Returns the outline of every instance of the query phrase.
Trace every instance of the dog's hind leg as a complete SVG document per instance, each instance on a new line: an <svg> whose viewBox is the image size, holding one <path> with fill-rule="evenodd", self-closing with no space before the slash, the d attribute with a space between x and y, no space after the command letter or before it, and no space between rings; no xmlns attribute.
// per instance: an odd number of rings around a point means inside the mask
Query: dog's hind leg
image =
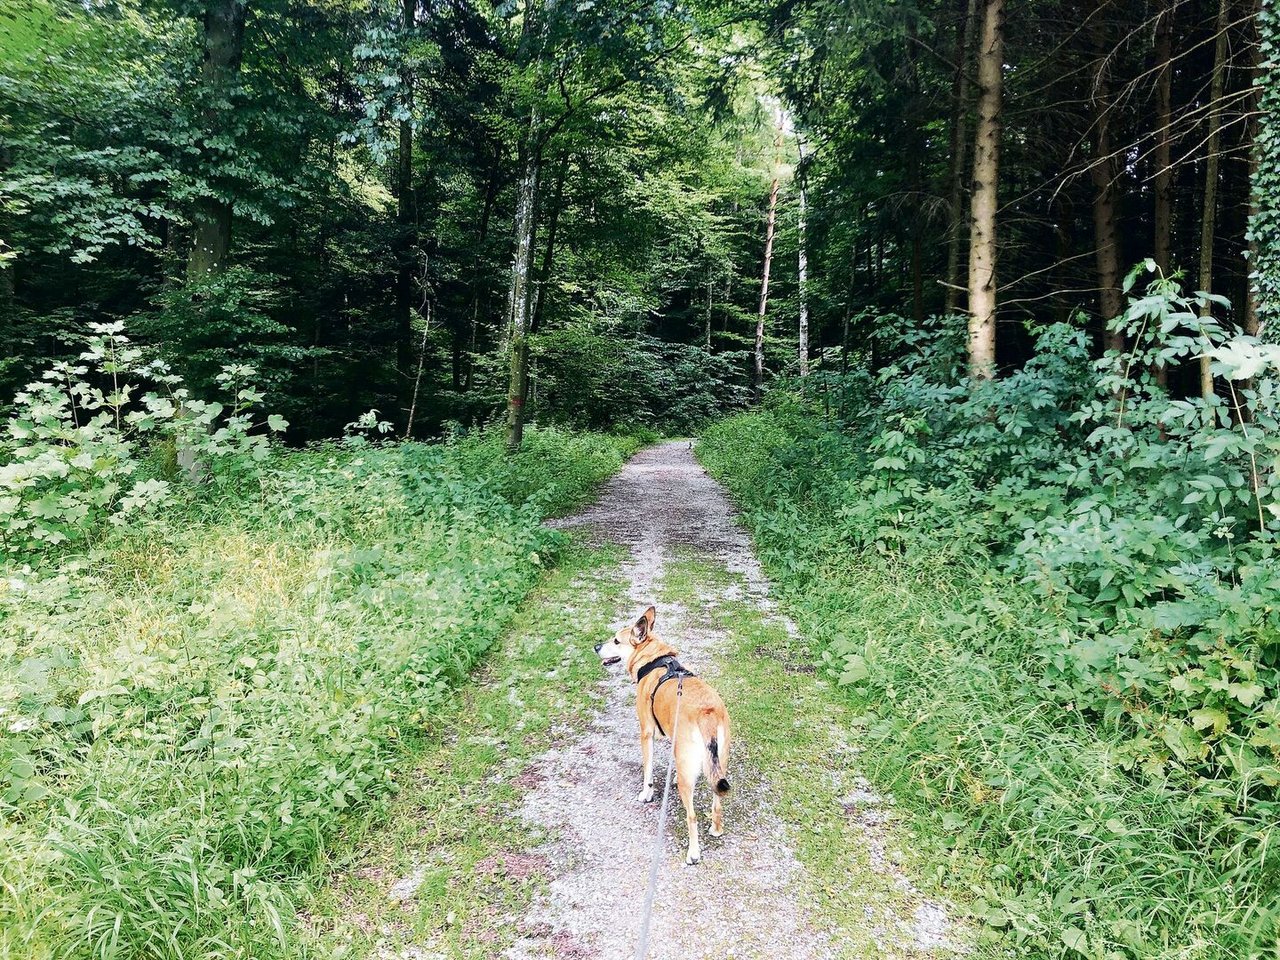
<svg viewBox="0 0 1280 960"><path fill-rule="evenodd" d="M698 823L694 808L694 790L702 767L700 752L693 749L678 750L675 758L677 779L679 794L685 810L688 835L689 840L686 861L688 865L698 864L700 857L700 849Z"/></svg>
<svg viewBox="0 0 1280 960"><path fill-rule="evenodd" d="M710 836L717 838L723 836L722 799L722 795L713 789L712 792L711 815L711 826L709 830Z"/></svg>
<svg viewBox="0 0 1280 960"><path fill-rule="evenodd" d="M635 799L639 802L645 803L652 802L654 798L653 779L653 751L656 731L652 728L646 730L642 727L640 737L643 765L643 780L642 789Z"/></svg>

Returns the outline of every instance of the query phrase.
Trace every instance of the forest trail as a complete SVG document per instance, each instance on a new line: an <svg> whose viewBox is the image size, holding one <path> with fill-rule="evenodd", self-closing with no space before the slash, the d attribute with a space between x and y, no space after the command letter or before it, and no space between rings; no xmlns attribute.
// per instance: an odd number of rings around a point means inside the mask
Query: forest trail
<svg viewBox="0 0 1280 960"><path fill-rule="evenodd" d="M736 725L730 774L736 786L726 805L726 835L718 840L706 835L707 786L700 782L697 802L703 840L703 861L696 869L684 865L685 827L674 787L653 915L650 952L651 958L906 956L956 948L945 908L922 898L880 851L868 848L865 862L882 875L890 873L897 901L865 908L865 930L852 939L821 911L789 836L811 825L782 822L772 808L774 791L769 772L752 768L758 750L742 722L754 703L734 700L732 684L725 692ZM649 864L657 831L660 804L638 804L633 799L641 779L633 686L617 667L600 682L605 705L590 722L537 758L527 770L535 786L524 796L518 815L538 832L555 838L534 852L549 864L550 881L522 916L511 918L518 937L504 954L512 960L552 957L630 959L636 948ZM685 666L714 680L751 664L731 662L731 632L705 613L716 608L748 607L794 634L794 628L774 611L765 577L724 489L697 464L688 442L666 442L641 451L607 484L595 504L555 525L579 531L594 546L617 545L629 551L620 571L626 586L614 622L598 624L600 639L655 601L658 633L678 650ZM823 777L830 806L840 804L850 784L834 769ZM672 598L666 581L680 576L679 567L694 582L680 601ZM670 746L660 739L655 764L656 784L662 785ZM873 849L879 841L871 823L861 842Z"/></svg>

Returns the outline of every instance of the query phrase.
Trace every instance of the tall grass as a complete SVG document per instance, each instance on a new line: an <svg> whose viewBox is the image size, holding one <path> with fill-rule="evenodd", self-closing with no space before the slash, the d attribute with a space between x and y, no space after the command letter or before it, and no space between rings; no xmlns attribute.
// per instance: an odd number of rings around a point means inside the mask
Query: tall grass
<svg viewBox="0 0 1280 960"><path fill-rule="evenodd" d="M914 814L941 883L954 887L983 923L983 935L1030 957L1162 960L1221 960L1274 955L1280 906L1275 826L1238 801L1228 782L1203 780L1162 764L1147 764L1121 728L1064 702L1040 682L1046 671L1031 637L1052 618L1039 600L961 542L899 552L854 546L841 530L841 484L813 457L814 445L798 445L784 418L764 413L732 418L709 430L698 449L704 464L730 487L746 514L767 569L800 628L825 651L826 665L859 709L865 773Z"/></svg>
<svg viewBox="0 0 1280 960"><path fill-rule="evenodd" d="M532 431L520 456L507 459L496 436L442 446L413 444L357 450L324 448L281 456L215 501L194 501L142 527L122 530L88 553L64 555L37 569L9 567L0 581L0 957L269 957L281 953L290 937L292 895L349 817L374 815L395 787L397 760L504 627L557 549L560 535L539 526L541 517L572 505L619 466L634 444L624 439Z"/></svg>

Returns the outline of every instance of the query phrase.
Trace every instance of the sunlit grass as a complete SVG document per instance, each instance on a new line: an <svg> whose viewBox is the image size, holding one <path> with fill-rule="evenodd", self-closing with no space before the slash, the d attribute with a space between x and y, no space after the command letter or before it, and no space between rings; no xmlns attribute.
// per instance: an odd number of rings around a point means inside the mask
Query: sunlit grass
<svg viewBox="0 0 1280 960"><path fill-rule="evenodd" d="M0 583L0 957L274 957L294 949L294 905L347 825L384 815L402 757L437 734L439 717L480 657L497 640L566 540L539 525L540 517L575 503L618 467L632 446L627 440L535 431L520 458L506 459L495 437L443 448L418 445L349 451L332 448L291 454L204 501L196 500L147 526L118 531L90 552L53 557L41 569L7 569Z"/></svg>

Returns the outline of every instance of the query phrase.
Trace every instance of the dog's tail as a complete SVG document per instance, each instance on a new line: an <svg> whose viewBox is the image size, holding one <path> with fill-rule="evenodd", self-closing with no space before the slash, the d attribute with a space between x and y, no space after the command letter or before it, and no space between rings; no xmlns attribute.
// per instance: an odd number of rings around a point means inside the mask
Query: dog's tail
<svg viewBox="0 0 1280 960"><path fill-rule="evenodd" d="M717 715L718 711L711 707L703 708L699 718L699 725L706 750L705 755L704 774L716 793L722 795L727 794L731 787L727 778L729 747L729 735L727 718Z"/></svg>

